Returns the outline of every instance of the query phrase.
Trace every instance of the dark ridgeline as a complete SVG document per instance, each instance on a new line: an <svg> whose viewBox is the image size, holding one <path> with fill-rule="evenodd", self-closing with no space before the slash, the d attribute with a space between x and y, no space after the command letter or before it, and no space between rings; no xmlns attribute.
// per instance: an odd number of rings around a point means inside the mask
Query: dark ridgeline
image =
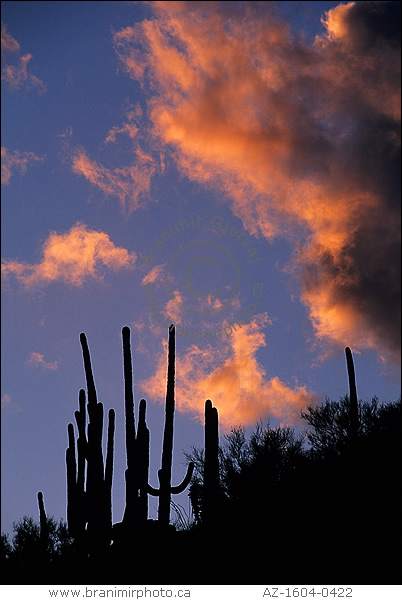
<svg viewBox="0 0 402 600"><path fill-rule="evenodd" d="M300 416L307 421L308 448L292 428L257 425L248 442L242 428L234 427L219 446L218 412L209 399L205 403L205 448L186 455L188 462L187 472L180 485L172 486L172 467L175 397L175 329L170 325L169 334L164 435L158 490L149 485L150 434L146 422L146 400L140 400L136 427L132 363L129 327L122 329L124 376L125 431L127 467L125 472L126 502L122 522L112 523L112 491L115 415L113 410L109 410L105 461L103 455L103 404L98 403L86 337L80 335L87 387L79 392L79 410L75 411L77 440L73 424L68 424L67 473L67 528L46 516L42 492L38 493L40 527L27 517L18 524L12 548L5 537L1 540L9 582L75 584L143 583L156 584L265 584L274 578L285 583L299 584L303 580L325 585L331 580L360 584L398 584L399 554L395 547L400 534L400 402L381 406L375 396L370 403L358 400L351 348L345 348L350 395L309 409ZM195 521L184 528L176 528L170 521L171 497L188 487ZM148 519L148 494L159 497L158 520Z"/></svg>

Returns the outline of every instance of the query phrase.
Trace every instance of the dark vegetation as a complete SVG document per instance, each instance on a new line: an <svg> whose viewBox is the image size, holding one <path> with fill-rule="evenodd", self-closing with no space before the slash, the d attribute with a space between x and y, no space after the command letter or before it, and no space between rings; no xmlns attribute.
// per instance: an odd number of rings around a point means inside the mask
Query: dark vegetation
<svg viewBox="0 0 402 600"><path fill-rule="evenodd" d="M205 404L205 449L193 448L187 455L188 468L181 484L171 484L174 415L175 333L172 325L169 329L169 341L164 438L158 489L149 486L149 433L146 423L146 400L140 400L137 427L135 421L129 328L123 328L123 352L125 387L126 443L126 505L122 521L112 524L112 486L115 419L113 409L108 414L106 457L102 457L103 405L98 403L86 338L81 334L87 392L79 390L79 409L75 413L78 437L72 424L68 425L67 474L67 524L46 516L42 492L38 493L39 525L26 516L14 526L13 540L2 534L2 579L4 583L105 584L109 583L234 584L299 583L400 584L401 428L401 401L382 405L376 397L366 403L357 398L352 353L346 348L349 394L337 402L326 399L322 406L310 407L301 416L307 425L306 434L297 434L295 429L258 424L248 439L243 428L233 428L219 445L218 412L209 399ZM171 497L188 488L194 514L191 522L184 518ZM148 494L159 498L158 521L148 519ZM171 524L171 506L177 509L179 517L175 525Z"/></svg>

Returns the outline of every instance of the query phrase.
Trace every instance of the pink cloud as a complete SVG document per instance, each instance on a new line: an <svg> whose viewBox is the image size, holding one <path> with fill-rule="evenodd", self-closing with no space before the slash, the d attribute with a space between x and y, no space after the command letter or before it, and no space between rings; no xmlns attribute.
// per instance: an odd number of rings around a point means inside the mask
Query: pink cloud
<svg viewBox="0 0 402 600"><path fill-rule="evenodd" d="M165 266L166 265L155 265L143 278L141 282L142 285L152 284L161 280Z"/></svg>
<svg viewBox="0 0 402 600"><path fill-rule="evenodd" d="M40 367L46 370L50 370L52 371L57 370L58 366L57 360L50 362L45 361L44 355L37 352L31 352L26 362L29 366Z"/></svg>
<svg viewBox="0 0 402 600"><path fill-rule="evenodd" d="M268 239L285 235L296 242L292 264L300 283L300 296L307 309L318 339L327 343L386 351L397 361L400 353L400 126L400 4L395 2L352 2L334 7L322 18L323 32L312 43L294 35L277 14L274 3L152 2L153 18L123 29L114 35L115 49L128 75L153 91L148 106L153 135L171 154L182 175L223 192L234 211L250 234L262 234Z"/></svg>
<svg viewBox="0 0 402 600"><path fill-rule="evenodd" d="M121 168L110 169L88 157L84 149L76 151L73 156L72 165L73 172L84 177L93 185L99 189L106 195L118 198L123 208L127 207L130 212L140 207L145 200L149 195L152 175L155 173L156 167L155 163L152 157L138 150L136 152L136 164Z"/></svg>
<svg viewBox="0 0 402 600"><path fill-rule="evenodd" d="M20 44L8 33L6 24L2 24L1 31L2 64L1 69L1 80L6 82L11 89L14 90L24 87L28 89L34 87L40 92L45 92L47 89L46 85L35 75L28 72L28 65L33 56L29 53L20 56ZM15 65L8 62L12 54L15 54Z"/></svg>
<svg viewBox="0 0 402 600"><path fill-rule="evenodd" d="M1 185L8 185L12 176L17 169L23 176L26 172L29 164L35 162L42 162L44 159L31 152L20 152L16 149L12 154L5 147L1 147Z"/></svg>
<svg viewBox="0 0 402 600"><path fill-rule="evenodd" d="M47 284L53 281L60 281L73 286L81 286L89 279L103 279L105 269L117 270L124 269L132 269L136 261L136 254L125 249L115 246L106 233L89 229L83 223L77 223L67 232L63 234L52 232L44 243L42 249L43 257L40 263L34 265L7 260L2 263L2 275L5 279L12 275L27 288Z"/></svg>
<svg viewBox="0 0 402 600"><path fill-rule="evenodd" d="M199 420L203 419L205 400L209 398L218 409L221 423L226 428L237 424L246 425L253 425L261 418L274 417L287 425L296 423L300 417L300 411L317 402L318 397L304 386L296 384L292 388L277 377L268 377L265 368L259 363L256 355L259 349L266 345L265 337L261 330L269 321L268 315L259 315L251 323L243 325L229 339L229 343L216 346L207 345L203 350L193 344L183 355L180 351L180 328L177 328L177 358L176 399L178 411L195 414ZM163 402L166 394L166 341L159 356L154 374L140 384L143 396Z"/></svg>

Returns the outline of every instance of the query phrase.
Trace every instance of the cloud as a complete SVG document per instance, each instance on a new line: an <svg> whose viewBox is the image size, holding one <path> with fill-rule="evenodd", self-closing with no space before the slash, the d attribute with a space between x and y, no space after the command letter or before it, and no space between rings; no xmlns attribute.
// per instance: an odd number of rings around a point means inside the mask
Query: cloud
<svg viewBox="0 0 402 600"><path fill-rule="evenodd" d="M1 147L1 185L8 185L15 170L19 171L23 176L26 172L28 164L37 161L42 162L44 159L31 152L20 152L16 149L12 154L5 147Z"/></svg>
<svg viewBox="0 0 402 600"><path fill-rule="evenodd" d="M174 290L172 294L172 298L167 301L163 310L164 315L168 315L169 319L176 324L182 324L183 318L183 306L184 298L182 294L178 290Z"/></svg>
<svg viewBox="0 0 402 600"><path fill-rule="evenodd" d="M341 4L327 12L322 19L323 31L312 43L294 35L275 11L275 3L152 2L153 18L117 32L114 36L115 49L127 74L151 92L147 106L154 136L169 149L180 171L191 179L223 191L249 233L267 237L286 236L295 243L293 274L299 278L301 300L305 303L318 339L328 343L375 349L398 357L400 350L400 107L400 2L364 2Z"/></svg>
<svg viewBox="0 0 402 600"><path fill-rule="evenodd" d="M165 266L166 265L155 265L143 278L141 282L142 285L152 284L156 282L159 283L162 277Z"/></svg>
<svg viewBox="0 0 402 600"><path fill-rule="evenodd" d="M129 326L132 332L132 344L134 349L134 353L137 353L145 355L152 361L151 352L148 344L144 343L144 341L146 338L144 330L145 326L145 320L141 317L130 323Z"/></svg>
<svg viewBox="0 0 402 600"><path fill-rule="evenodd" d="M154 159L150 155L143 152L139 149L136 150L136 164L121 168L110 169L99 163L89 158L84 150L80 149L74 153L72 161L72 168L74 173L84 176L90 183L98 188L106 195L118 198L123 208L127 206L130 213L141 206L149 194L150 190L152 175L155 173L156 167Z"/></svg>
<svg viewBox="0 0 402 600"><path fill-rule="evenodd" d="M52 371L57 370L58 366L57 360L50 362L45 361L44 355L37 352L31 352L26 362L29 366L40 367L46 370L50 370Z"/></svg>
<svg viewBox="0 0 402 600"><path fill-rule="evenodd" d="M178 411L193 413L201 420L203 419L205 400L210 398L219 411L220 424L225 428L239 424L244 425L254 425L260 418L278 418L282 424L295 424L300 418L300 411L308 405L315 404L318 398L303 386L296 385L292 388L276 377L268 377L266 371L258 361L256 355L259 349L266 345L265 336L260 330L269 320L268 315L259 315L253 321L245 325L229 338L229 343L218 346L211 346L201 349L194 345L187 349L184 355L178 354L176 361L176 403ZM163 350L159 356L156 371L152 376L141 382L140 387L144 397L164 403L166 392L166 351L167 345L165 341ZM177 336L181 332L177 328Z"/></svg>
<svg viewBox="0 0 402 600"><path fill-rule="evenodd" d="M5 413L13 412L16 413L20 413L22 409L19 405L16 405L13 401L11 397L8 393L4 393L1 397L1 411Z"/></svg>
<svg viewBox="0 0 402 600"><path fill-rule="evenodd" d="M77 223L67 232L63 234L52 232L44 243L42 249L43 257L40 263L34 265L7 260L2 263L2 276L6 278L12 275L27 288L48 284L53 281L60 281L73 286L81 286L89 279L102 279L105 269L118 270L125 268L133 268L136 261L136 254L125 249L115 246L106 233L89 229L83 223Z"/></svg>
<svg viewBox="0 0 402 600"><path fill-rule="evenodd" d="M139 105L131 105L125 112L125 120L121 126L115 126L110 129L105 139L105 143L116 143L118 135L127 135L131 139L135 139L137 136L140 130L136 123L136 121L142 117L142 111Z"/></svg>
<svg viewBox="0 0 402 600"><path fill-rule="evenodd" d="M1 47L2 51L17 52L20 50L20 46L18 42L8 33L6 24L1 24Z"/></svg>
<svg viewBox="0 0 402 600"><path fill-rule="evenodd" d="M2 409L5 408L9 407L11 404L11 398L9 394L5 393L1 396L1 405Z"/></svg>
<svg viewBox="0 0 402 600"><path fill-rule="evenodd" d="M20 56L20 44L8 33L6 24L1 24L1 45L2 55L1 80L6 82L11 89L14 90L24 87L28 89L34 87L40 92L48 91L46 85L36 76L28 72L28 65L33 56L29 53ZM9 63L12 54L16 55L14 64Z"/></svg>

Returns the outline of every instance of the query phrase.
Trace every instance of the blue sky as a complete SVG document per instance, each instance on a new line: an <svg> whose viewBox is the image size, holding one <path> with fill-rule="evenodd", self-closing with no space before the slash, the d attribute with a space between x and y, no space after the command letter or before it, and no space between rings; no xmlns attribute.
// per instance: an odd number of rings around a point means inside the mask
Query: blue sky
<svg viewBox="0 0 402 600"><path fill-rule="evenodd" d="M354 352L359 397L393 401L400 396L398 321L399 310L398 231L394 178L399 99L392 33L373 26L367 3L301 2L261 3L3 2L2 46L2 531L26 514L36 516L36 492L42 489L48 514L65 518L65 467L66 431L78 403L78 389L85 387L79 333L87 333L99 400L117 410L113 521L120 521L124 508L124 431L121 327L131 326L136 402L146 397L151 438L151 484L156 485L162 441L167 329L169 320L177 324L177 406L175 424L174 481L181 481L185 469L183 451L203 444L202 403L209 397L219 409L223 429L239 423L251 428L258 420L302 426L297 416L302 408L325 398L337 399L348 391L343 347L349 344ZM179 501L188 512L186 494Z"/></svg>

